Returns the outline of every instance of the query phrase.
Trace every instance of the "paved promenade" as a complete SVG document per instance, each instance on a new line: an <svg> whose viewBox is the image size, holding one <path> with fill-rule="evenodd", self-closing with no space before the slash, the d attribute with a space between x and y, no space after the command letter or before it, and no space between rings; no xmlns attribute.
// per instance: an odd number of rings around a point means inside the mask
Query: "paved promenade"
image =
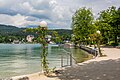
<svg viewBox="0 0 120 80"><path fill-rule="evenodd" d="M98 57L94 59L92 59L88 61L81 63L79 63L79 66L75 66L68 68L67 68L64 70L60 72L63 74L59 75L59 79L62 80L120 80L120 49L112 48L102 48L102 54L103 52L106 56L107 54L107 57Z"/></svg>

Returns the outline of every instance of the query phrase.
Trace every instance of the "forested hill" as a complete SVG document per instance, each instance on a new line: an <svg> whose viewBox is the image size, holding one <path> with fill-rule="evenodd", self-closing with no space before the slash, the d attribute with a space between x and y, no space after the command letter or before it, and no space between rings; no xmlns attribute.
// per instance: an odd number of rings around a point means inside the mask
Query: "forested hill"
<svg viewBox="0 0 120 80"><path fill-rule="evenodd" d="M24 29L25 28L19 28L14 26L8 25L6 25L0 24L0 35L5 35L3 36L8 35L12 35L21 34Z"/></svg>
<svg viewBox="0 0 120 80"><path fill-rule="evenodd" d="M68 29L52 29L54 30L49 30L51 33L51 31L55 31L58 32L59 35L67 35L71 36L72 32L72 30Z"/></svg>
<svg viewBox="0 0 120 80"><path fill-rule="evenodd" d="M7 36L11 35L16 36L25 36L31 33L28 32L26 33L22 31L27 28L19 28L14 26L8 25L6 25L0 24L0 35L4 36L8 35ZM52 29L54 30L48 30L50 31L54 31L58 32L59 35L67 35L65 34L70 35L72 34L72 30L66 29L54 29L56 30Z"/></svg>

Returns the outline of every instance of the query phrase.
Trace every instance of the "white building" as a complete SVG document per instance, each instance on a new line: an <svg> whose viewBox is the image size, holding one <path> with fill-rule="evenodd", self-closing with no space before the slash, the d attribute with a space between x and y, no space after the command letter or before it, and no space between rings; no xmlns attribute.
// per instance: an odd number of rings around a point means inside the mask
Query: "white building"
<svg viewBox="0 0 120 80"><path fill-rule="evenodd" d="M18 40L15 40L11 43L14 44L19 44L22 43Z"/></svg>
<svg viewBox="0 0 120 80"><path fill-rule="evenodd" d="M52 36L51 35L47 35L44 37L48 40L46 41L51 41Z"/></svg>
<svg viewBox="0 0 120 80"><path fill-rule="evenodd" d="M26 39L28 42L32 42L32 41L34 38L34 36L32 35L28 35L26 38Z"/></svg>

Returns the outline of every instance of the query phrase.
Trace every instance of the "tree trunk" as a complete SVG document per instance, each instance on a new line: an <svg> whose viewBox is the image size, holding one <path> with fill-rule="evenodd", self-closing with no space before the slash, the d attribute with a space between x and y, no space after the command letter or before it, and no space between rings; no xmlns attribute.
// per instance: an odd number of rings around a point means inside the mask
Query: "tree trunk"
<svg viewBox="0 0 120 80"><path fill-rule="evenodd" d="M106 43L110 44L110 40L108 36L108 42Z"/></svg>
<svg viewBox="0 0 120 80"><path fill-rule="evenodd" d="M117 46L117 42L118 44L117 39L117 35L115 34L114 38L115 42L115 46Z"/></svg>
<svg viewBox="0 0 120 80"><path fill-rule="evenodd" d="M101 52L100 46L100 42L99 40L97 44L98 50L98 52L101 58L103 56Z"/></svg>

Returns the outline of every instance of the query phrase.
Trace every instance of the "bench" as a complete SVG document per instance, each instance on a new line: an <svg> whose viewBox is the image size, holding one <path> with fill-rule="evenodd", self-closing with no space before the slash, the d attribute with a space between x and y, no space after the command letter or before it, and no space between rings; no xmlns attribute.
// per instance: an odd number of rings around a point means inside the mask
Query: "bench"
<svg viewBox="0 0 120 80"><path fill-rule="evenodd" d="M116 48L120 49L120 42L118 46L116 46Z"/></svg>
<svg viewBox="0 0 120 80"><path fill-rule="evenodd" d="M120 49L120 46L116 46L116 48Z"/></svg>

